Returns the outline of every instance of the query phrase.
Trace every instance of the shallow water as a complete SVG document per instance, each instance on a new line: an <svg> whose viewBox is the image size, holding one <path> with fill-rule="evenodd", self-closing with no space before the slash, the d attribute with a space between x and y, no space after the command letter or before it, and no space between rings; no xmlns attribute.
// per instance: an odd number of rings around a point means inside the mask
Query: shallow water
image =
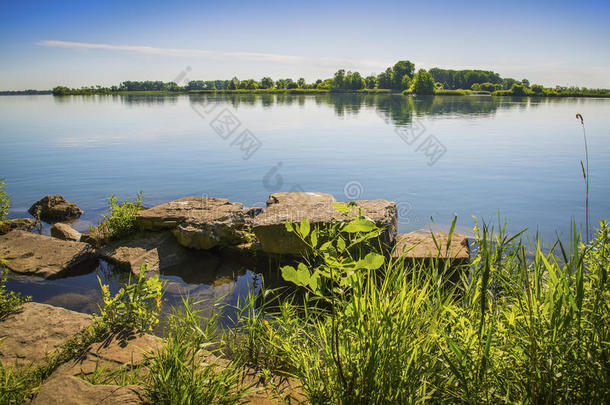
<svg viewBox="0 0 610 405"><path fill-rule="evenodd" d="M478 97L423 97L344 95L184 95L176 96L4 96L0 97L0 177L5 177L12 202L11 217L26 216L29 205L46 194L61 194L86 212L73 226L82 232L99 219L106 206L106 197L113 193L121 199L132 198L142 189L146 206L189 195L225 197L252 206L263 206L270 192L298 190L333 193L339 200L384 198L399 203L399 231L404 232L431 227L446 228L454 213L458 215L458 229L466 233L473 227L472 215L495 223L499 214L513 232L528 227L532 236L537 230L547 241L569 233L572 219L582 228L584 213L584 186L579 164L584 155L582 132L575 113L584 115L590 147L591 218L607 217L610 210L610 99L529 99ZM86 312L94 309L99 298L97 272L117 287L119 276L103 263L96 273L52 281L12 275L8 287L32 295L34 299ZM178 274L163 276L172 282L168 301L173 302L183 292L206 299L221 296L227 304L244 298L257 270L238 265L219 271L218 264L202 264L202 279Z"/></svg>

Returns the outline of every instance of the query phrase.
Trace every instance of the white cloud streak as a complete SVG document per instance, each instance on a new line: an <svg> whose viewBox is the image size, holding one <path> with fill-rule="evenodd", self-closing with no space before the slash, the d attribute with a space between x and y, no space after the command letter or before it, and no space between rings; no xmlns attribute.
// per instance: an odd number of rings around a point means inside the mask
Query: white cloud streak
<svg viewBox="0 0 610 405"><path fill-rule="evenodd" d="M172 48L163 48L146 46L121 45L51 40L41 40L38 45L49 47L79 49L116 51L167 56L178 57L187 57L202 58L218 60L233 60L259 62L266 62L288 64L304 64L335 68L343 66L347 68L357 67L364 69L385 69L389 64L385 62L370 60L328 57L309 57L268 53L242 52L227 52L196 49Z"/></svg>

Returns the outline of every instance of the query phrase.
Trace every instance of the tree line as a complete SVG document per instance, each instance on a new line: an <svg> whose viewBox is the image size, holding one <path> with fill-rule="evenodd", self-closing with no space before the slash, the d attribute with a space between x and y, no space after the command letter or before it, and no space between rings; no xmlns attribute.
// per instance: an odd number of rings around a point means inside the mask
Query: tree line
<svg viewBox="0 0 610 405"><path fill-rule="evenodd" d="M543 96L609 96L610 91L605 89L568 88L562 87L546 88L538 84L531 85L528 79L517 80L512 78L503 78L496 72L485 70L458 70L435 68L429 70L421 69L416 71L415 64L407 59L396 63L377 75L362 76L360 72L341 69L336 72L332 78L321 79L308 83L303 77L296 80L289 78L274 80L270 77L264 77L260 80L252 79L239 80L236 76L229 80L192 80L182 86L173 82L151 81L126 81L117 86L105 87L99 86L83 87L79 89L57 86L52 91L54 95L95 94L108 94L124 92L239 92L272 92L276 91L307 92L401 92L405 94L429 95L434 94L485 94L522 96L526 95Z"/></svg>

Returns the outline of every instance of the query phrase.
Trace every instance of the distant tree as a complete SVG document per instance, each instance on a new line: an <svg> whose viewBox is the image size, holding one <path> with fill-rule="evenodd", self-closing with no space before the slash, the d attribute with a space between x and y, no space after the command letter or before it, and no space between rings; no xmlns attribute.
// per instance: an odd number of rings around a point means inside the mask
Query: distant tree
<svg viewBox="0 0 610 405"><path fill-rule="evenodd" d="M524 85L520 84L514 83L511 88L510 91L511 94L517 96L522 96L526 95L526 90Z"/></svg>
<svg viewBox="0 0 610 405"><path fill-rule="evenodd" d="M402 79L400 88L401 90L405 90L410 88L412 83L411 77L407 74L405 74Z"/></svg>
<svg viewBox="0 0 610 405"><path fill-rule="evenodd" d="M332 79L331 88L336 89L344 89L345 87L345 71L344 69L340 69L334 74L334 78Z"/></svg>
<svg viewBox="0 0 610 405"><path fill-rule="evenodd" d="M415 67L413 63L409 61L399 61L393 66L392 70L391 79L392 83L391 85L393 89L402 90L404 89L403 84L403 79L405 75L408 75L411 79L414 74L414 69Z"/></svg>
<svg viewBox="0 0 610 405"><path fill-rule="evenodd" d="M387 68L386 71L378 75L377 80L378 88L381 89L391 89L392 83L392 75L393 73L392 68Z"/></svg>
<svg viewBox="0 0 610 405"><path fill-rule="evenodd" d="M260 87L263 89L269 89L274 87L274 81L269 77L264 77L261 79L261 83Z"/></svg>
<svg viewBox="0 0 610 405"><path fill-rule="evenodd" d="M240 82L238 78L236 77L234 77L229 81L227 89L230 90L236 90L240 88Z"/></svg>
<svg viewBox="0 0 610 405"><path fill-rule="evenodd" d="M300 88L304 88L306 86L306 82L304 78L299 78L297 82L298 87Z"/></svg>
<svg viewBox="0 0 610 405"><path fill-rule="evenodd" d="M54 88L53 87L52 94L55 95L60 96L64 95L68 95L71 93L71 89L67 87L63 86L58 86Z"/></svg>
<svg viewBox="0 0 610 405"><path fill-rule="evenodd" d="M285 79L286 84L286 88L289 89L293 89L298 88L298 84L291 79L289 78L290 79Z"/></svg>
<svg viewBox="0 0 610 405"><path fill-rule="evenodd" d="M535 84L531 86L531 91L535 94L542 94L544 91L543 85Z"/></svg>
<svg viewBox="0 0 610 405"><path fill-rule="evenodd" d="M324 82L320 79L317 79L315 83L313 84L313 88L317 88Z"/></svg>
<svg viewBox="0 0 610 405"><path fill-rule="evenodd" d="M528 88L530 87L530 83L529 80L526 79L522 79L521 82L524 86L524 87Z"/></svg>
<svg viewBox="0 0 610 405"><path fill-rule="evenodd" d="M377 79L376 77L371 75L372 76L368 76L364 79L365 81L365 87L368 89L373 89L375 88L377 83Z"/></svg>
<svg viewBox="0 0 610 405"><path fill-rule="evenodd" d="M434 94L435 83L433 78L431 74L424 69L420 69L414 77L413 82L413 90L415 94L422 95Z"/></svg>

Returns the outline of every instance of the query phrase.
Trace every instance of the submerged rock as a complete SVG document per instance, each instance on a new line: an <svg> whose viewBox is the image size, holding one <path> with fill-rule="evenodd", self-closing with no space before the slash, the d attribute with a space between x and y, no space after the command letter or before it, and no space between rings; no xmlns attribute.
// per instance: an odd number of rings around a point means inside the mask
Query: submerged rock
<svg viewBox="0 0 610 405"><path fill-rule="evenodd" d="M86 273L93 270L98 262L94 251L89 244L79 242L65 241L52 237L16 230L0 237L0 256L6 261L5 266L11 270L18 273L38 276L49 279L58 278L70 275Z"/></svg>
<svg viewBox="0 0 610 405"><path fill-rule="evenodd" d="M322 193L300 192L283 192L270 194L267 206L253 221L253 230L262 246L262 250L268 253L285 254L300 254L306 251L307 247L294 233L289 233L284 226L286 221L299 222L307 217L312 226L330 223L331 220L348 221L350 217L358 214L360 207L363 211L363 215L385 229L381 237L382 242L388 246L393 244L397 230L397 213L395 203L384 200L361 200L355 201L356 207L351 211L349 216L335 209L333 205L338 203L332 195Z"/></svg>
<svg viewBox="0 0 610 405"><path fill-rule="evenodd" d="M137 275L142 264L148 265L148 270L158 272L164 269L177 266L189 267L194 262L198 262L201 258L202 252L194 251L181 246L170 232L167 231L163 232L140 232L127 238L111 242L97 251L103 259L125 270Z"/></svg>
<svg viewBox="0 0 610 405"><path fill-rule="evenodd" d="M47 195L32 205L28 211L32 216L37 217L39 212L41 220L51 223L77 219L81 216L83 212L76 204L66 201L62 196L56 195Z"/></svg>
<svg viewBox="0 0 610 405"><path fill-rule="evenodd" d="M32 231L35 227L37 222L33 219L29 218L18 218L14 219L6 220L0 224L0 235L4 235L11 231L16 230Z"/></svg>
<svg viewBox="0 0 610 405"><path fill-rule="evenodd" d="M31 302L23 304L21 308L0 322L0 338L2 342L0 346L0 360L6 366L10 365L25 366L31 363L38 365L44 360L45 354L59 348L78 332L91 324L92 320L89 315L49 305Z"/></svg>
<svg viewBox="0 0 610 405"><path fill-rule="evenodd" d="M65 223L55 223L50 230L51 236L63 240L75 241L79 241L81 237L81 234L69 225Z"/></svg>
<svg viewBox="0 0 610 405"><path fill-rule="evenodd" d="M182 246L199 249L209 249L216 246L231 246L246 242L247 224L246 216L241 203L232 203L226 199L207 197L186 197L177 200L162 204L139 213L136 222L141 229L154 231L163 230L170 230Z"/></svg>
<svg viewBox="0 0 610 405"><path fill-rule="evenodd" d="M459 263L468 263L469 259L469 250L468 239L465 235L454 233L447 250L448 235L443 233L415 232L405 234L399 234L396 239L396 244L391 257L398 258L402 258L419 260L435 258L444 260L451 259Z"/></svg>

